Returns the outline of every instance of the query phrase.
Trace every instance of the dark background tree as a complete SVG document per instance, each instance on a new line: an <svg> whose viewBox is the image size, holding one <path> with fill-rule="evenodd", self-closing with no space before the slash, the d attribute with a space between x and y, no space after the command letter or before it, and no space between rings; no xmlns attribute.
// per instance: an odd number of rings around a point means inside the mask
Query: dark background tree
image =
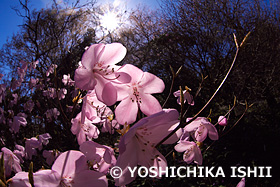
<svg viewBox="0 0 280 187"><path fill-rule="evenodd" d="M196 100L195 109L188 112L189 116L195 114L209 99L224 77L233 59L236 48L233 36L235 32L239 44L247 33L251 32L240 52L233 70L220 91L213 101L202 114L206 117L209 113L209 109L213 109L211 116L212 120L217 120L218 116L226 112L235 95L239 104L231 114L229 122L232 126L240 116L244 108L245 101L253 105L245 116L231 132L213 145L213 150L208 149L204 158L206 165L222 165L226 168L236 165L255 166L260 166L264 165L273 166L273 178L248 178L246 183L250 186L261 186L280 185L279 179L275 176L279 176L277 156L273 153L279 148L278 136L280 132L279 123L279 82L278 78L280 65L279 60L279 38L279 4L272 1L236 1L232 0L206 1L201 0L197 1L182 0L172 1L163 1L161 11L154 12L144 8L140 8L132 13L132 28L122 34L121 41L131 47L126 59L128 63L132 61L142 68L159 76L164 80L168 88L171 84L171 77L170 64L176 71L180 66L184 66L174 85L173 91L178 90L179 86L189 86L195 95L201 81L201 75L208 78L203 82L201 91ZM208 184L210 180L217 185L227 185L237 183L239 179L230 178L224 179L204 179L198 180L187 179L185 183L181 181L169 183L184 184L189 183L196 186L203 183ZM175 99L171 98L167 106L174 107ZM163 98L167 97L169 90L165 89ZM203 146L204 151L211 142Z"/></svg>

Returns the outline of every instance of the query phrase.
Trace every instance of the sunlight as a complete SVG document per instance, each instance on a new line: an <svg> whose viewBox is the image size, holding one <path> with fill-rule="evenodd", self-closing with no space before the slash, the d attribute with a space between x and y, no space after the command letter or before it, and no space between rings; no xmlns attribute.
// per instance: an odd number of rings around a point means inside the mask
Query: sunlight
<svg viewBox="0 0 280 187"><path fill-rule="evenodd" d="M110 33L114 32L116 35L120 29L123 28L129 24L127 10L127 5L126 1L122 0L113 0L113 2L104 4L101 7L101 12L99 16L101 29L102 28Z"/></svg>
<svg viewBox="0 0 280 187"><path fill-rule="evenodd" d="M118 28L120 21L118 17L118 15L113 12L107 12L109 13L105 13L100 19L101 26L107 30L111 32L112 31L113 31Z"/></svg>

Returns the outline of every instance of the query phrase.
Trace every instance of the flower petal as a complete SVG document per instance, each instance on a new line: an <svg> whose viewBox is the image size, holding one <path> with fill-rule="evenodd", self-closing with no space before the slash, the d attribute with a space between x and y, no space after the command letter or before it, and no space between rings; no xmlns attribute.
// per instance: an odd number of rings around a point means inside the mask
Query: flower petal
<svg viewBox="0 0 280 187"><path fill-rule="evenodd" d="M102 99L107 106L111 106L111 105L115 104L115 103L117 100L117 91L115 87L114 87L112 83L108 82L109 83L106 83L103 89L102 94Z"/></svg>
<svg viewBox="0 0 280 187"><path fill-rule="evenodd" d="M135 179L137 174L135 173L133 177L131 176L131 172L129 171L128 166L129 166L132 168L136 167L138 163L138 154L137 150L139 150L134 146L138 145L136 138L135 136L127 145L127 147L126 151L119 155L118 159L117 160L116 166L120 167L122 170L122 174L120 178L115 179L115 185L118 186L122 186L127 184L131 182Z"/></svg>
<svg viewBox="0 0 280 187"><path fill-rule="evenodd" d="M142 70L135 66L130 64L126 64L122 66L118 71L119 73L122 72L129 74L131 77L131 84L136 83L137 83L142 79L144 72Z"/></svg>
<svg viewBox="0 0 280 187"><path fill-rule="evenodd" d="M52 170L58 172L60 175L62 177L67 175L68 176L74 176L75 173L78 173L88 168L87 164L87 160L84 154L78 151L70 150L71 151L67 151L59 155L58 157L55 161L52 167Z"/></svg>
<svg viewBox="0 0 280 187"><path fill-rule="evenodd" d="M79 88L85 90L92 90L94 89L97 82L92 71L87 69L81 68L79 68L75 70L75 77L74 75L75 85Z"/></svg>
<svg viewBox="0 0 280 187"><path fill-rule="evenodd" d="M161 79L154 75L148 72L144 72L143 76L140 83L140 86L144 88L143 91L144 93L149 94L155 93L159 93L163 92L164 88L165 88L165 84L164 83Z"/></svg>
<svg viewBox="0 0 280 187"><path fill-rule="evenodd" d="M195 138L198 142L202 142L206 139L208 131L206 127L204 125L200 125L195 132Z"/></svg>
<svg viewBox="0 0 280 187"><path fill-rule="evenodd" d="M109 44L106 44L104 48L104 50L102 54L99 59L100 62L104 62L104 65L113 65L121 61L125 56L127 51L125 47L122 44L118 43L113 43Z"/></svg>
<svg viewBox="0 0 280 187"><path fill-rule="evenodd" d="M84 53L82 57L82 61L81 59L82 64L86 69L91 70L92 70L95 65L98 61L99 60L98 57L99 55L102 51L105 46L105 44L101 44L103 43L99 44L94 44L89 47Z"/></svg>
<svg viewBox="0 0 280 187"><path fill-rule="evenodd" d="M208 135L211 140L218 140L219 136L217 130L214 125L209 122L210 123L205 124L205 126L208 130Z"/></svg>
<svg viewBox="0 0 280 187"><path fill-rule="evenodd" d="M140 109L145 115L149 115L148 116L159 112L162 111L162 108L160 104L156 98L151 95L147 94L141 94L140 96L141 98Z"/></svg>
<svg viewBox="0 0 280 187"><path fill-rule="evenodd" d="M182 141L173 148L178 152L182 152L186 151L186 150L191 148L194 144L194 142L184 141Z"/></svg>
<svg viewBox="0 0 280 187"><path fill-rule="evenodd" d="M127 124L132 124L136 120L138 109L137 102L132 102L132 101L129 97L121 101L121 103L116 107L115 112L117 122L123 125L127 122Z"/></svg>
<svg viewBox="0 0 280 187"><path fill-rule="evenodd" d="M73 182L72 187L80 187L84 186L84 187L88 186L92 186L94 183L94 186L103 187L104 185L104 187L108 186L108 182L106 176L102 173L91 170L85 170L76 174L74 178L73 177Z"/></svg>

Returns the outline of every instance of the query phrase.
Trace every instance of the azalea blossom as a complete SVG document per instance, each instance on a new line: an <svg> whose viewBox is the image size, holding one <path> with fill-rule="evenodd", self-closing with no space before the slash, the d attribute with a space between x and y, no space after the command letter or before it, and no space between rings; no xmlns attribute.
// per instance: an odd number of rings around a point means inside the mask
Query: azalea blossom
<svg viewBox="0 0 280 187"><path fill-rule="evenodd" d="M86 141L80 145L80 151L85 155L87 159L90 164L91 168L92 168L96 171L106 174L108 173L110 167L115 165L116 163L116 159L114 155L114 150L110 147L103 145L101 145L95 142L91 141Z"/></svg>
<svg viewBox="0 0 280 187"><path fill-rule="evenodd" d="M121 128L120 127L119 123L114 118L114 114L110 108L106 107L100 112L100 114L101 122L99 123L103 126L102 127L101 131L104 132L109 132L110 134L114 134L114 130L117 129Z"/></svg>
<svg viewBox="0 0 280 187"><path fill-rule="evenodd" d="M106 105L98 100L97 100L96 96L94 92L89 92L83 99L82 111L76 116L76 118L71 120L72 125L71 129L72 133L76 135L79 145L80 145L88 139L88 140L92 140L92 138L96 139L100 133L99 129L92 123L99 123L100 119L97 114L98 113L99 105L102 107Z"/></svg>
<svg viewBox="0 0 280 187"><path fill-rule="evenodd" d="M123 173L121 177L115 180L117 186L125 185L133 181L136 177L136 175L132 178L127 166L129 166L132 168L139 165L144 166L148 168L154 166L158 169L167 167L167 163L165 158L155 147L159 142L176 128L179 124L179 119L178 121L179 113L174 109L167 109L147 117L143 118L128 130L128 131L121 139L119 145L119 156L117 160L116 166L118 166L122 169ZM163 144L170 144L176 142L182 134L182 129L180 129L168 139Z"/></svg>
<svg viewBox="0 0 280 187"><path fill-rule="evenodd" d="M193 96L188 92L190 91L184 90L183 89L184 103L187 101L188 101L188 104L193 106L194 105L194 101ZM177 103L181 105L180 96L180 90L177 91L172 94L176 97L178 97L177 99Z"/></svg>
<svg viewBox="0 0 280 187"><path fill-rule="evenodd" d="M236 187L245 187L245 178L242 178L240 182L238 183Z"/></svg>
<svg viewBox="0 0 280 187"><path fill-rule="evenodd" d="M197 117L196 119L185 127L184 128L184 132L190 133L196 141L201 142L203 142L206 138L208 133L209 138L213 140L218 140L218 133L216 129L213 124L212 124L204 117ZM187 118L187 121L191 120L193 118Z"/></svg>
<svg viewBox="0 0 280 187"><path fill-rule="evenodd" d="M4 160L4 164L6 177L8 177L10 176L12 171L14 171L16 173L22 171L22 169L20 165L20 161L18 157L9 149L5 147L4 146L1 150L2 152L1 154L0 152L0 157L1 159L2 155L3 152Z"/></svg>
<svg viewBox="0 0 280 187"><path fill-rule="evenodd" d="M82 111L82 117L86 116L86 117L94 123L98 123L100 120L100 115L101 111L103 111L106 106L103 102L99 101L96 94L94 90L92 90L87 93L83 100Z"/></svg>
<svg viewBox="0 0 280 187"><path fill-rule="evenodd" d="M29 139L26 139L25 144L25 151L26 153L25 158L31 160L32 160L32 156L35 155L35 156L37 155L37 151L36 149L41 147L41 142L35 137L33 137Z"/></svg>
<svg viewBox="0 0 280 187"><path fill-rule="evenodd" d="M57 157L51 169L41 170L38 171L34 173L33 172L34 186L39 187L45 186L52 187L66 187L64 186L73 187L79 187L83 186L87 187L93 185L102 187L103 186L107 186L108 184L105 174L88 169L87 159L84 154L78 151L71 150L63 153ZM11 187L31 187L31 184L29 183L28 172L19 172L11 179L9 183Z"/></svg>
<svg viewBox="0 0 280 187"><path fill-rule="evenodd" d="M11 130L10 128L10 130L15 133L18 133L19 131L20 126L25 126L27 125L26 116L24 113L19 113L18 115L13 117L13 120L11 124L10 125Z"/></svg>
<svg viewBox="0 0 280 187"><path fill-rule="evenodd" d="M59 100L64 99L66 94L67 94L67 89L63 88L59 89L59 90L57 95L59 96L57 96Z"/></svg>
<svg viewBox="0 0 280 187"><path fill-rule="evenodd" d="M15 148L13 152L20 160L21 164L22 163L24 162L23 158L25 158L26 152L25 151L25 147L24 147L20 145L16 144L15 147Z"/></svg>
<svg viewBox="0 0 280 187"><path fill-rule="evenodd" d="M70 74L66 75L63 75L63 77L62 81L65 86L68 85L73 86L75 84L75 80L74 82L70 77Z"/></svg>
<svg viewBox="0 0 280 187"><path fill-rule="evenodd" d="M202 165L202 156L201 151L197 144L195 142L189 141L184 141L182 140L174 147L177 152L184 152L183 156L183 160L189 164L193 161L197 164L200 165Z"/></svg>
<svg viewBox="0 0 280 187"><path fill-rule="evenodd" d="M12 94L13 98L13 100L11 100L9 104L11 107L15 105L16 103L17 105L18 98L18 94L14 93L16 94Z"/></svg>
<svg viewBox="0 0 280 187"><path fill-rule="evenodd" d="M50 170L40 170L34 173L33 174L34 186L37 187L42 187L46 186L51 187L59 187L60 185L60 176L57 172ZM29 181L28 172L18 172L9 182L9 186L12 187L31 187L31 185Z"/></svg>
<svg viewBox="0 0 280 187"><path fill-rule="evenodd" d="M219 116L218 120L218 124L222 126L226 126L227 124L227 118L224 116Z"/></svg>
<svg viewBox="0 0 280 187"><path fill-rule="evenodd" d="M45 145L47 145L49 143L49 139L51 139L52 138L50 134L48 133L44 133L46 134L42 134L38 136L38 139L41 145L39 148L40 151L42 148L42 144Z"/></svg>
<svg viewBox="0 0 280 187"><path fill-rule="evenodd" d="M92 138L96 139L100 133L100 132L96 126L91 123L94 121L90 121L86 116L82 117L82 112L81 112L75 117L77 118L72 119L71 122L72 123L71 132L75 135L76 135L78 143L80 145L88 139L88 140L92 140ZM99 122L98 120L97 122Z"/></svg>
<svg viewBox="0 0 280 187"><path fill-rule="evenodd" d="M138 108L146 115L148 116L158 112L163 111L160 104L155 97L150 94L160 93L164 90L165 86L163 81L159 78L152 74L148 72L144 72L138 68L130 64L126 64L119 70L127 73L131 76L131 80L128 84L120 85L118 87L118 96L117 100L122 102L115 108L116 119L119 123L123 125L126 123L131 124L136 121L137 114L138 112Z"/></svg>
<svg viewBox="0 0 280 187"><path fill-rule="evenodd" d="M57 95L56 92L55 88L47 88L47 90L43 90L43 95L49 98L53 98L52 99L56 98Z"/></svg>
<svg viewBox="0 0 280 187"><path fill-rule="evenodd" d="M89 47L82 56L81 65L78 69L76 69L74 78L76 86L81 89L86 90L91 90L95 89L98 99L103 102L108 106L112 105L116 102L117 96L117 89L113 86L112 81L115 80L115 81L128 82L130 81L130 77L125 73L115 73L121 67L114 65L119 62L123 59L126 54L126 48L122 44L118 43L106 44L100 44L94 44Z"/></svg>
<svg viewBox="0 0 280 187"><path fill-rule="evenodd" d="M44 150L43 153L43 157L47 159L46 160L47 164L52 165L56 158L59 156L60 152L57 150Z"/></svg>
<svg viewBox="0 0 280 187"><path fill-rule="evenodd" d="M85 155L79 151L70 150L70 151L65 152L58 156L58 157L55 161L52 167L52 171L54 171L58 173L60 177L60 186L72 186L70 187L92 186L94 183L94 186L107 186L107 180L105 175L99 172L93 171L94 170L89 170L87 162L87 159Z"/></svg>
<svg viewBox="0 0 280 187"><path fill-rule="evenodd" d="M51 108L53 109L48 109L45 113L46 117L48 122L51 122L52 121L52 117L54 117L54 119L58 119L57 118L60 114L60 113L57 108Z"/></svg>

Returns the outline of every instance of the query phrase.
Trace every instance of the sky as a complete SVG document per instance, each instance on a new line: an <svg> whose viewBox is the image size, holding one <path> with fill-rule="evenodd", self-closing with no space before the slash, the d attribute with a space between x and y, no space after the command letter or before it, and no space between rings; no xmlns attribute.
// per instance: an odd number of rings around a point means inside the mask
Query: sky
<svg viewBox="0 0 280 187"><path fill-rule="evenodd" d="M17 32L20 28L19 27L22 23L22 18L16 14L16 13L12 8L12 7L16 7L20 8L19 4L20 5L18 0L0 0L1 5L0 6L0 48L2 48L2 45L6 42L7 38L11 38L13 34ZM135 7L139 4L148 6L150 8L158 8L160 0L114 0L116 1L120 1L120 3L126 3L129 10L130 9ZM52 0L29 0L31 8L39 9L47 7L50 7ZM97 0L98 5L99 4L104 3L112 3L115 1L113 0ZM61 0L56 0L59 1L63 1Z"/></svg>

